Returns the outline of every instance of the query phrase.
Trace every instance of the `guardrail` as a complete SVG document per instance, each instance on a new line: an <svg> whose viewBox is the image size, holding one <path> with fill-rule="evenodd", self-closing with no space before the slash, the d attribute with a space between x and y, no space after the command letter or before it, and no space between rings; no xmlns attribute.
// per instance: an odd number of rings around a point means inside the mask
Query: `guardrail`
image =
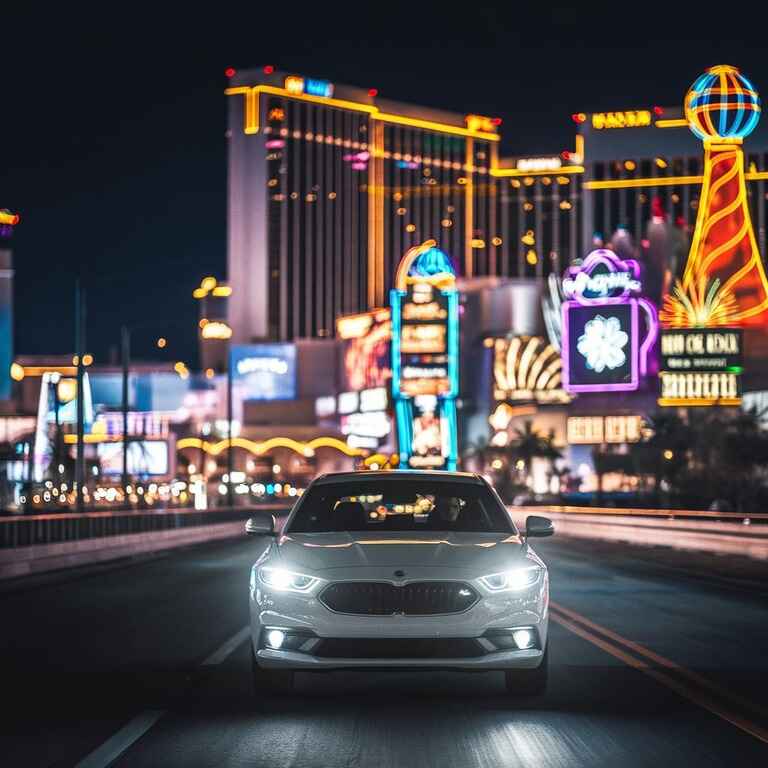
<svg viewBox="0 0 768 768"><path fill-rule="evenodd" d="M556 532L561 535L587 539L613 541L649 546L662 546L693 551L738 555L764 560L768 559L768 513L742 513L689 510L669 510L578 507L544 505L509 507L520 527L524 527L524 518L529 514L546 515L555 522Z"/></svg>
<svg viewBox="0 0 768 768"><path fill-rule="evenodd" d="M5 549L126 535L242 521L259 511L276 512L287 509L287 505L270 503L254 506L205 510L183 509L128 511L105 511L82 513L56 513L0 518L0 549Z"/></svg>

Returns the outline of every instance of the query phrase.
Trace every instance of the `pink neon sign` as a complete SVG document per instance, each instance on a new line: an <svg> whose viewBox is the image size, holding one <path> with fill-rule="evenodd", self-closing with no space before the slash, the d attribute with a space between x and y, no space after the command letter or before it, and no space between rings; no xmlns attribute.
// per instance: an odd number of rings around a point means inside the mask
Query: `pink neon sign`
<svg viewBox="0 0 768 768"><path fill-rule="evenodd" d="M563 290L569 298L562 304L563 336L563 386L570 393L638 390L640 379L648 374L650 352L658 336L658 322L656 309L650 301L638 295L642 289L639 264L634 260L622 260L608 249L597 249L589 254L580 266L572 266L566 271L563 281ZM641 342L640 309L645 315L645 335Z"/></svg>

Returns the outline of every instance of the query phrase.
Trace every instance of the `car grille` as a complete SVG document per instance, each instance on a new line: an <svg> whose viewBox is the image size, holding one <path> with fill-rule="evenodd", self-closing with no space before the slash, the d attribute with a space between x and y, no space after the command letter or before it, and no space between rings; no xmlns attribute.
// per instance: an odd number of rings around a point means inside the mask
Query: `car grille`
<svg viewBox="0 0 768 768"><path fill-rule="evenodd" d="M399 586L386 582L339 582L330 584L320 595L320 599L330 610L341 613L364 615L435 615L459 613L469 609L478 599L478 594L470 585L463 582L443 581L422 581Z"/></svg>
<svg viewBox="0 0 768 768"><path fill-rule="evenodd" d="M312 651L315 656L326 658L384 659L432 659L469 658L482 656L485 652L476 640L471 638L420 638L410 639L398 638L394 639L382 638L326 638Z"/></svg>

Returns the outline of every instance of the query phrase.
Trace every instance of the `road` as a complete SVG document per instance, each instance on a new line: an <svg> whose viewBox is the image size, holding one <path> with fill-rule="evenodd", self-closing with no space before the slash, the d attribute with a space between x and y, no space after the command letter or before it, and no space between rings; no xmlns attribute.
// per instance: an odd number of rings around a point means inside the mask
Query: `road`
<svg viewBox="0 0 768 768"><path fill-rule="evenodd" d="M755 766L768 764L768 582L765 565L555 538L536 544L552 574L551 676L548 694L537 700L513 700L505 694L501 674L430 672L300 674L294 696L255 701L251 691L247 635L247 576L257 545L246 539L194 548L139 562L0 593L0 667L5 712L0 733L0 765L13 766L227 766L286 768L381 766L428 768L622 766Z"/></svg>

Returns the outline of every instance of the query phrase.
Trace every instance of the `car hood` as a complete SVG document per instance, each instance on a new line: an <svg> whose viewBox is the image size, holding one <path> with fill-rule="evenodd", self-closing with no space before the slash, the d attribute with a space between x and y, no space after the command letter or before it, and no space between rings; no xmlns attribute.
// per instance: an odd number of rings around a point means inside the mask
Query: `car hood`
<svg viewBox="0 0 768 768"><path fill-rule="evenodd" d="M369 569L372 574L382 569L409 567L429 570L439 568L487 573L507 568L526 558L519 535L508 533L466 533L422 532L402 534L382 533L289 534L281 537L278 546L280 558L286 567L320 572L332 569Z"/></svg>

